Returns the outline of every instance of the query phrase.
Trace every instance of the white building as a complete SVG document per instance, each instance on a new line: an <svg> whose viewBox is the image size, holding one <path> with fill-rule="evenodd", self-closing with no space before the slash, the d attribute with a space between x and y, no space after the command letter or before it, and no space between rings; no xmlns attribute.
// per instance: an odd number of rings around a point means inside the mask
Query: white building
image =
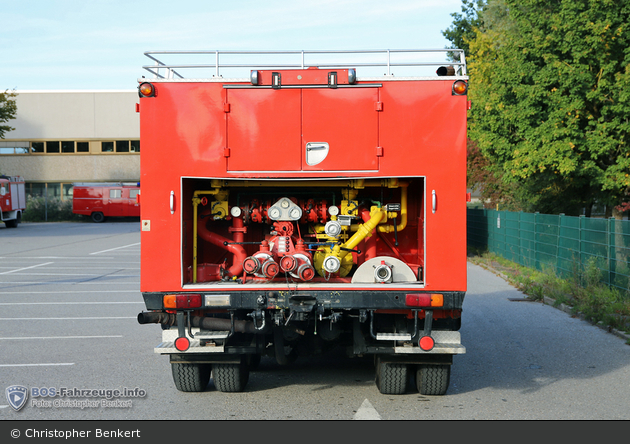
<svg viewBox="0 0 630 444"><path fill-rule="evenodd" d="M140 177L139 115L135 110L139 99L136 90L119 91L16 91L17 114L15 119L6 123L16 129L5 133L5 138L0 140L0 174L23 177L27 183L27 194L42 195L47 189L49 197L70 197L72 182L110 182L115 181L138 182Z"/></svg>

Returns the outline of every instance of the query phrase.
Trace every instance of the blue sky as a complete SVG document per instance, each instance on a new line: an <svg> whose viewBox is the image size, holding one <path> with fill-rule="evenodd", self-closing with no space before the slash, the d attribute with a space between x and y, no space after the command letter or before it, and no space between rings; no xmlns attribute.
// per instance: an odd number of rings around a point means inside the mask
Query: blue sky
<svg viewBox="0 0 630 444"><path fill-rule="evenodd" d="M0 0L2 23L0 27L0 89L37 90L134 89L138 78L149 74L140 67L151 62L142 54L150 50L354 50L377 49L434 49L449 46L441 32L449 27L453 21L450 13L461 11L461 0L320 0L316 1L184 0L148 0Z"/></svg>

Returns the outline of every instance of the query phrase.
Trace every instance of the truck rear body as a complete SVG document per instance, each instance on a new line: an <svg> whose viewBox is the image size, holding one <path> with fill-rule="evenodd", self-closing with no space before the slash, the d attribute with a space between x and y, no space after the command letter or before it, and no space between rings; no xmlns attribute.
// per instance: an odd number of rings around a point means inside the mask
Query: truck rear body
<svg viewBox="0 0 630 444"><path fill-rule="evenodd" d="M140 208L139 199L140 189L139 184L117 183L75 183L73 186L73 213L91 216L94 222L102 222L108 217L140 217Z"/></svg>
<svg viewBox="0 0 630 444"><path fill-rule="evenodd" d="M10 176L0 175L0 221L4 222L7 228L16 228L21 221L22 215L26 208L26 203L25 182L23 178L18 176Z"/></svg>
<svg viewBox="0 0 630 444"><path fill-rule="evenodd" d="M407 389L393 380L409 371L430 372L429 379L447 380L437 389L417 387L425 394L445 393L453 355L465 352L458 333L466 284L466 79L463 55L458 75L356 77L362 68L328 65L267 69L253 66L247 79L228 79L218 76L205 79L155 78L140 85L142 214L141 219L141 288L148 311L139 315L138 322L163 324L163 341L154 351L170 355L176 386L186 392L203 385L211 371L218 390L241 391L247 381L245 375L260 356L273 356L284 365L300 354L321 352L332 346L345 346L349 356L375 355L378 388L384 393L402 393ZM200 375L193 383L181 375L186 367Z"/></svg>

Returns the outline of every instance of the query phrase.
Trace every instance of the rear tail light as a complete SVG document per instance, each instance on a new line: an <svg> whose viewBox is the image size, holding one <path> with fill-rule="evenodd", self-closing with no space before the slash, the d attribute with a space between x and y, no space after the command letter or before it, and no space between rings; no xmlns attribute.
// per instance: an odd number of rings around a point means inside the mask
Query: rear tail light
<svg viewBox="0 0 630 444"><path fill-rule="evenodd" d="M202 296L199 294L172 294L168 295L164 295L163 300L163 304L164 308L179 309L198 308L202 306Z"/></svg>
<svg viewBox="0 0 630 444"><path fill-rule="evenodd" d="M420 293L422 294L407 294L406 297L405 302L407 306L424 307L442 307L444 304L444 299L442 294Z"/></svg>
<svg viewBox="0 0 630 444"><path fill-rule="evenodd" d="M177 350L182 352L188 350L190 346L190 342L188 338L184 337L178 337L175 341L174 345Z"/></svg>

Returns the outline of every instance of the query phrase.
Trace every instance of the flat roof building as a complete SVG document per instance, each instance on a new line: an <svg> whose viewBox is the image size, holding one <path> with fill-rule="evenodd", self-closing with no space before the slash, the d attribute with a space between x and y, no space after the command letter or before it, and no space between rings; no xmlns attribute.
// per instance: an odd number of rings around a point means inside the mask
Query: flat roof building
<svg viewBox="0 0 630 444"><path fill-rule="evenodd" d="M5 138L0 140L0 174L23 177L27 184L27 194L40 197L47 191L49 197L70 197L73 182L110 182L115 181L138 182L140 177L140 143L139 114L135 111L139 93L135 90L118 91L16 91L17 118L6 123L16 129L5 133Z"/></svg>

